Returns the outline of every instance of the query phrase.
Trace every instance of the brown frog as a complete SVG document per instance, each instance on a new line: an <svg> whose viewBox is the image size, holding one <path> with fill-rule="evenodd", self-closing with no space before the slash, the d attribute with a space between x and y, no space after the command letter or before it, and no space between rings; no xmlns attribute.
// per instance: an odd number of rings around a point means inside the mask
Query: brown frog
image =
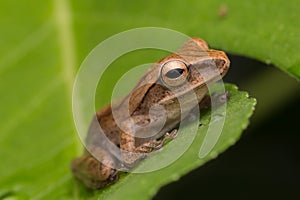
<svg viewBox="0 0 300 200"><path fill-rule="evenodd" d="M225 75L231 63L224 52L210 49L205 41L199 38L194 38L186 41L178 51L164 58L160 61L152 66L140 80L130 94L125 97L119 104L113 106L109 105L97 112L87 137L86 143L88 151L82 156L73 160L71 167L74 175L79 179L84 182L86 186L95 189L103 187L117 181L119 174L119 169L130 169L136 165L147 153L155 151L159 149L163 146L166 139L173 138L177 135L176 127L180 122L196 105L191 101L192 95L196 95L197 101L200 105L204 100L208 91L207 84L217 81ZM118 155L111 153L108 149L101 135L104 135L115 147L120 149ZM100 125L101 130L93 128Z"/></svg>

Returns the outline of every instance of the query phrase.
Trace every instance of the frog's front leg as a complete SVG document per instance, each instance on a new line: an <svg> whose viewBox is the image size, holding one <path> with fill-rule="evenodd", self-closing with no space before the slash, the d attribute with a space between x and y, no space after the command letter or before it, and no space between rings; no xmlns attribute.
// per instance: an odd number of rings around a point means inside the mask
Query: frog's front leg
<svg viewBox="0 0 300 200"><path fill-rule="evenodd" d="M120 146L123 151L122 156L123 154L123 160L125 164L129 167L133 167L138 161L147 156L147 154L157 150L161 149L166 141L166 140L173 139L177 136L177 129L173 129L172 132L164 134L161 138L147 142L144 143L138 146L136 146L136 142L135 140L136 138L124 132L121 132L120 139Z"/></svg>
<svg viewBox="0 0 300 200"><path fill-rule="evenodd" d="M91 151L100 158L101 158L101 162L94 157L89 153L87 152L82 156L73 160L71 166L72 171L75 176L75 177L84 182L85 185L90 188L97 189L101 188L112 183L113 183L118 180L118 172L114 169L112 167L114 163L114 161L110 155L109 153L98 147L94 146L93 146L88 149Z"/></svg>

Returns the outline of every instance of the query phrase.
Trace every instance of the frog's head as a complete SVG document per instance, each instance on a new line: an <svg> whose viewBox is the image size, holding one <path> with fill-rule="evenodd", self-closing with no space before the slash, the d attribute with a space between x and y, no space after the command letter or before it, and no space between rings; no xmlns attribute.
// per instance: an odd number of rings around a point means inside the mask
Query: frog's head
<svg viewBox="0 0 300 200"><path fill-rule="evenodd" d="M174 101L175 98L181 96L189 98L186 94L192 91L196 93L198 100L201 100L207 91L206 85L222 78L226 73L229 67L230 62L225 53L220 51L209 49L206 42L199 38L194 38L186 41L182 47L176 52L164 58L149 69L147 73L142 77L140 81L129 96L130 102L134 102L129 105L130 114L144 102L145 106L149 107L153 104L169 104Z"/></svg>
<svg viewBox="0 0 300 200"><path fill-rule="evenodd" d="M205 41L198 38L194 38L187 41L178 52L175 53L168 56L159 62L160 64L160 80L162 84L176 92L178 97L182 92L182 95L192 88L198 95L200 88L203 94L203 90L207 84L214 82L222 78L227 72L229 68L230 62L228 58L224 52L215 50L209 49Z"/></svg>

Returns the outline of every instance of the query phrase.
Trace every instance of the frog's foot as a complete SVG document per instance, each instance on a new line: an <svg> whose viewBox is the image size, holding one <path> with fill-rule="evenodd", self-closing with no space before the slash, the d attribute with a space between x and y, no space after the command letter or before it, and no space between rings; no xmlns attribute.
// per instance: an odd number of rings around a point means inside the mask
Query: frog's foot
<svg viewBox="0 0 300 200"><path fill-rule="evenodd" d="M213 94L209 96L210 95L205 96L201 102L200 101L199 106L200 110L205 108L209 108L211 105L213 101L214 103L215 104L213 105L218 106L228 101L228 100L230 96L230 95L229 91L225 91L225 92L220 94L214 93Z"/></svg>
<svg viewBox="0 0 300 200"><path fill-rule="evenodd" d="M151 142L146 142L139 146L130 150L131 151L124 151L122 152L123 156L123 160L127 167L131 168L131 167L135 166L138 161L146 157L150 153L158 150L162 148L167 140L174 139L178 134L178 132L176 128L169 133L167 133L163 136L157 140L149 141Z"/></svg>
<svg viewBox="0 0 300 200"><path fill-rule="evenodd" d="M177 129L173 129L170 133L168 131L163 137L164 142L169 139L171 140L172 139L176 138L178 134L178 130Z"/></svg>
<svg viewBox="0 0 300 200"><path fill-rule="evenodd" d="M98 161L98 160L88 153L87 154L73 160L71 166L72 171L75 177L80 180L88 187L94 189L98 189L113 183L119 179L118 171L112 168L110 164L108 165L102 164L104 163L108 164L109 163L113 164L113 160L111 159L109 155L102 155L103 161L103 162ZM103 151L99 152L97 153L103 153Z"/></svg>
<svg viewBox="0 0 300 200"><path fill-rule="evenodd" d="M170 133L168 132L163 136L157 140L155 140L148 142L145 143L135 149L135 152L145 153L149 153L160 149L163 147L167 140L170 140L175 138L178 134L178 133L177 129L175 129L170 132Z"/></svg>

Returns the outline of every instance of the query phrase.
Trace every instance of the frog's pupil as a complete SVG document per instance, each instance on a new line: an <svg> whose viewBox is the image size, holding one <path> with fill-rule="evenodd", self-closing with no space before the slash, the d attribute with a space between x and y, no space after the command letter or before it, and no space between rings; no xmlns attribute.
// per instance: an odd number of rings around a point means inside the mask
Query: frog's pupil
<svg viewBox="0 0 300 200"><path fill-rule="evenodd" d="M183 75L181 74L185 71L184 70L180 68L175 68L177 69L173 69L167 72L166 75L168 78L173 79L177 78L181 75Z"/></svg>

